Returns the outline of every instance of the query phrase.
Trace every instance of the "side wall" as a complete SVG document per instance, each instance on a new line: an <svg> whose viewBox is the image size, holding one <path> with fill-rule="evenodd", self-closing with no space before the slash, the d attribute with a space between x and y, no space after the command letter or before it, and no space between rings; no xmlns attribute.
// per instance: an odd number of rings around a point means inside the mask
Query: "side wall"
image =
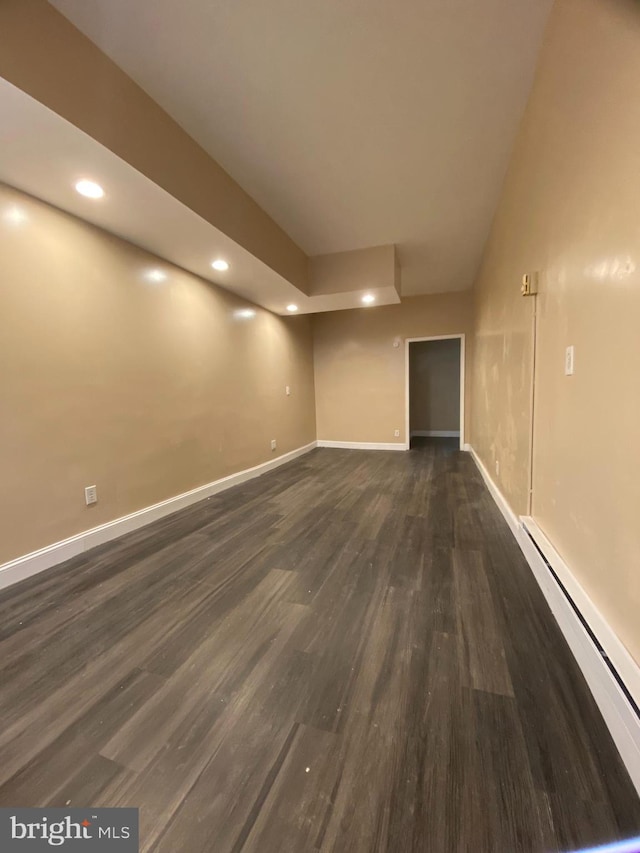
<svg viewBox="0 0 640 853"><path fill-rule="evenodd" d="M247 303L96 228L0 184L0 362L1 366L0 471L1 563L312 442L316 438L311 324L307 317L281 318ZM144 273L159 263L170 274L162 284L146 281ZM84 502L84 486L97 484L99 503L87 509ZM256 310L252 318L237 314L242 308ZM277 452L270 451L271 438L278 442ZM17 209L24 217L6 216Z"/></svg>
<svg viewBox="0 0 640 853"><path fill-rule="evenodd" d="M317 432L318 440L383 443L405 442L405 338L470 333L472 304L470 291L408 298L398 305L340 311L317 315L313 317L315 365ZM471 361L471 348L467 346L466 365L468 372ZM401 431L398 437L394 435L395 430Z"/></svg>
<svg viewBox="0 0 640 853"><path fill-rule="evenodd" d="M637 437L640 414L640 386L635 372L640 360L640 171L638 157L640 146L640 5L632 0L556 0L532 94L521 128L475 292L476 313L471 444L517 514L527 512L533 358L534 300L519 296L522 273L540 270L537 329L533 447L533 517L632 656L640 663L640 525L640 448ZM564 376L565 347L575 346L575 375Z"/></svg>

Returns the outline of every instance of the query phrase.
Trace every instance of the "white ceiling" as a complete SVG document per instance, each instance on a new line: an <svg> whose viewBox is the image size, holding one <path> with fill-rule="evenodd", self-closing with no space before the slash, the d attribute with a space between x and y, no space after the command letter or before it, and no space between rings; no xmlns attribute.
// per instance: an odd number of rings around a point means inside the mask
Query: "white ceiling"
<svg viewBox="0 0 640 853"><path fill-rule="evenodd" d="M395 243L399 249L404 295L470 288L478 267L518 124L530 89L543 30L554 0L206 0L50 0L184 127L310 255Z"/></svg>

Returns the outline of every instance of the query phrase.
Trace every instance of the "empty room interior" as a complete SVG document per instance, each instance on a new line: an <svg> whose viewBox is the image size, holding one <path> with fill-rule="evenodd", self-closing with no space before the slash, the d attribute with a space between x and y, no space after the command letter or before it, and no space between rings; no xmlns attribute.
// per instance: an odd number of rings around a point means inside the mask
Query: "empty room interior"
<svg viewBox="0 0 640 853"><path fill-rule="evenodd" d="M640 4L635 0L323 0L183 0L0 0L0 849L194 853L533 853L640 851L640 387L635 371L640 364Z"/></svg>

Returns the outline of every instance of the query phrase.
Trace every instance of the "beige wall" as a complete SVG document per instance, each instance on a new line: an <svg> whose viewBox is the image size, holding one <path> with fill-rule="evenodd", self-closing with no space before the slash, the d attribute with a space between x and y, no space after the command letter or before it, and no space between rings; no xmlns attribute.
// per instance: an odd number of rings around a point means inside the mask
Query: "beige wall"
<svg viewBox="0 0 640 853"><path fill-rule="evenodd" d="M321 295L360 290L375 290L379 288L396 287L397 281L397 256L395 247L391 244L316 256L309 259L309 294L314 295Z"/></svg>
<svg viewBox="0 0 640 853"><path fill-rule="evenodd" d="M410 431L460 431L460 360L461 348L459 339L446 339L439 341L416 342L410 345Z"/></svg>
<svg viewBox="0 0 640 853"><path fill-rule="evenodd" d="M302 290L307 289L307 256L291 239L225 171L142 89L46 0L1 0L0 5L0 75L72 123L130 164Z"/></svg>
<svg viewBox="0 0 640 853"><path fill-rule="evenodd" d="M464 333L471 331L471 294L467 292L452 293L408 298L398 305L340 311L317 315L313 318L317 423L318 438L322 440L386 443L405 442L405 338ZM396 337L401 338L399 347L392 346ZM467 369L470 363L470 348L467 346ZM396 429L400 429L400 437L393 436Z"/></svg>
<svg viewBox="0 0 640 853"><path fill-rule="evenodd" d="M532 95L518 138L475 295L477 312L471 442L494 477L496 459L500 460L498 483L517 513L526 512L530 419L529 391L532 368L532 327L534 300L519 297L518 289L523 272L541 270L537 333L533 479L533 515L630 652L640 663L640 525L640 447L637 436L640 413L640 386L635 372L640 362L640 97L640 6L631 0L556 0ZM569 344L575 346L575 376L564 376L564 351Z"/></svg>
<svg viewBox="0 0 640 853"><path fill-rule="evenodd" d="M0 369L1 375L0 476L0 563L306 444L315 439L312 345L309 317L281 318L257 307L254 319L240 318L234 312L248 305L210 284L163 262L170 274L166 282L151 284L142 275L156 260L147 253L55 209L0 185ZM84 486L96 483L100 502L89 509L84 504ZM7 220L4 214L17 205L27 218L19 224ZM272 437L279 443L276 454L269 449ZM293 394L284 395L287 383Z"/></svg>

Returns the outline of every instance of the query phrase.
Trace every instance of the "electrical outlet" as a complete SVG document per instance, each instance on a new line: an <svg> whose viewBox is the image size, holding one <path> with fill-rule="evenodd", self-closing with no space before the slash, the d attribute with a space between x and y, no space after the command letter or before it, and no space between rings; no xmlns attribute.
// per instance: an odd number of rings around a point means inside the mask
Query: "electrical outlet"
<svg viewBox="0 0 640 853"><path fill-rule="evenodd" d="M274 439L272 440L271 441L271 451L276 450L277 446L277 443L275 439Z"/></svg>
<svg viewBox="0 0 640 853"><path fill-rule="evenodd" d="M565 375L569 376L574 374L574 346L567 346L565 353Z"/></svg>
<svg viewBox="0 0 640 853"><path fill-rule="evenodd" d="M286 385L285 388L285 392L287 396L290 396L291 394L291 387L288 385Z"/></svg>
<svg viewBox="0 0 640 853"><path fill-rule="evenodd" d="M399 437L400 435L400 431L399 429L395 429L394 431L394 435L395 437Z"/></svg>
<svg viewBox="0 0 640 853"><path fill-rule="evenodd" d="M500 471L500 465L499 460L496 460L495 463L495 467L496 475L499 475Z"/></svg>
<svg viewBox="0 0 640 853"><path fill-rule="evenodd" d="M97 485L92 485L85 487L85 501L87 506L97 503Z"/></svg>

